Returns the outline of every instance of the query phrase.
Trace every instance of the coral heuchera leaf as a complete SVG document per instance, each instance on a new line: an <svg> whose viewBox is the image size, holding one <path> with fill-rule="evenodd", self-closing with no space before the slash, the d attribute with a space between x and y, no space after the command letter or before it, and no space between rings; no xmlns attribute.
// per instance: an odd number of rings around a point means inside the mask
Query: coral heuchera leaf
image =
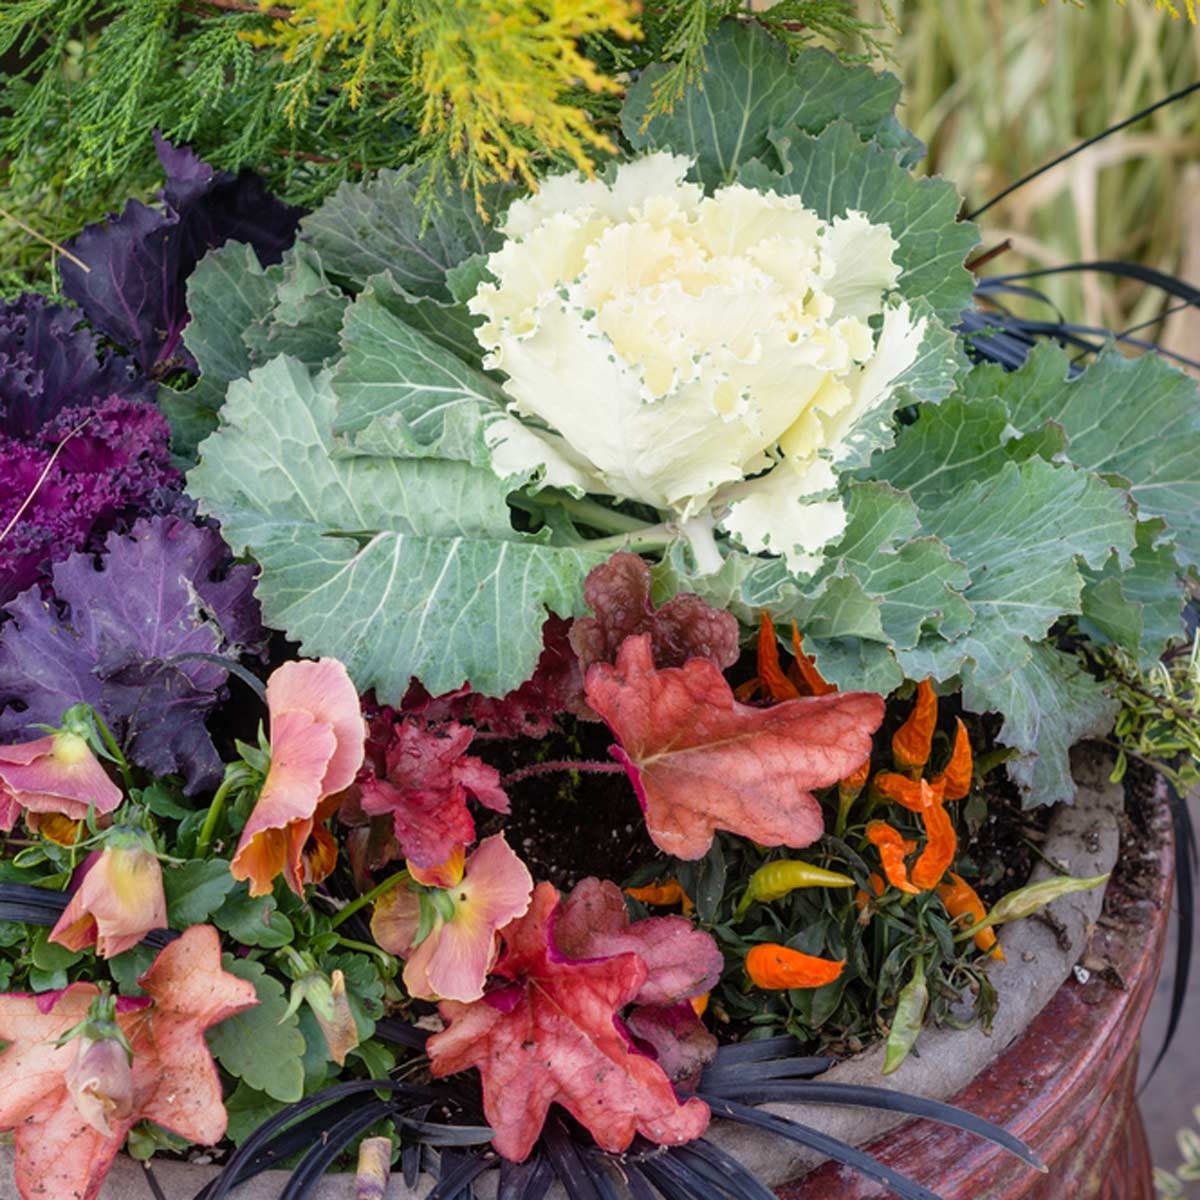
<svg viewBox="0 0 1200 1200"><path fill-rule="evenodd" d="M862 692L803 697L760 710L738 703L720 670L707 659L692 659L681 668L657 669L654 664L650 637L642 634L623 643L615 666L599 663L589 669L586 680L587 700L621 741L611 752L626 766L643 808L650 837L666 852L682 859L699 859L709 848L715 831L721 828L765 845L808 846L822 834L822 813L811 789L832 785L858 767L871 751L871 737L883 718L884 703L877 694Z"/></svg>
<svg viewBox="0 0 1200 1200"><path fill-rule="evenodd" d="M0 1129L14 1131L17 1188L25 1199L54 1196L55 1200L95 1200L112 1161L133 1125L145 1118L191 1141L212 1146L224 1135L227 1121L219 1077L203 1037L207 1028L257 1003L253 986L222 970L219 937L211 926L193 926L162 952L139 982L151 1001L118 1010L118 1025L132 1048L131 1077L118 1109L104 1115L102 1105L78 1103L68 1086L69 1074L87 1039L77 1038L58 1046L56 1040L83 1020L99 991L94 984L77 982L61 993L0 995L0 1042L8 1043L0 1056Z"/></svg>
<svg viewBox="0 0 1200 1200"><path fill-rule="evenodd" d="M161 211L130 199L123 212L103 223L89 226L69 244L70 255L61 260L63 292L80 306L93 326L132 353L144 370L195 365L180 340L187 318L185 281L205 253L231 239L251 243L264 267L278 261L293 239L302 211L271 196L258 176L247 170L236 176L211 168L186 148L177 148L156 134L156 146L166 177Z"/></svg>
<svg viewBox="0 0 1200 1200"><path fill-rule="evenodd" d="M648 970L638 955L626 952L606 959L577 961L566 958L555 946L552 930L560 896L551 884L537 886L529 912L501 931L506 948L494 971L510 984L471 1004L447 1001L438 1006L449 1027L427 1043L432 1073L436 1078L474 1067L481 1071L485 1117L495 1132L493 1143L500 1155L518 1161L525 1159L539 1136L552 1102L560 1104L589 1130L600 1147L613 1153L625 1150L637 1133L659 1144L680 1144L702 1136L709 1122L709 1107L694 1097L681 1104L661 1067L635 1048L617 1015L643 987Z"/></svg>
<svg viewBox="0 0 1200 1200"><path fill-rule="evenodd" d="M555 925L555 941L560 950L574 959L608 957L627 952L637 953L647 965L647 978L636 998L639 1004L670 1006L708 991L718 983L724 964L723 955L711 935L694 927L689 919L678 916L652 917L631 923L621 889L614 883L590 876L580 881L562 903Z"/></svg>

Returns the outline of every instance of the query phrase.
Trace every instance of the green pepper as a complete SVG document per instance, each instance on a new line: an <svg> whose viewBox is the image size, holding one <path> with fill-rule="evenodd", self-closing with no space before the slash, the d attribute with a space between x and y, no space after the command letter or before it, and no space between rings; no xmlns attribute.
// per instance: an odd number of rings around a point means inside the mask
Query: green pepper
<svg viewBox="0 0 1200 1200"><path fill-rule="evenodd" d="M735 919L741 917L752 903L773 901L784 897L797 888L818 887L855 887L855 881L847 875L827 870L801 860L782 859L768 863L758 869L751 877L735 911Z"/></svg>
<svg viewBox="0 0 1200 1200"><path fill-rule="evenodd" d="M897 1070L913 1048L922 1027L929 996L923 959L917 957L911 978L901 991L886 1043L886 1050L883 1074L889 1074Z"/></svg>

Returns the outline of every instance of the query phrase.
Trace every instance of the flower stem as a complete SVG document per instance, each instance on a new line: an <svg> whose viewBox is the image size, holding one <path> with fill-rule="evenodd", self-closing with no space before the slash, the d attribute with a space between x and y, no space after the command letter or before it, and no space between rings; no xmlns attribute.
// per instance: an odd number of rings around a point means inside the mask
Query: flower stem
<svg viewBox="0 0 1200 1200"><path fill-rule="evenodd" d="M610 763L585 760L553 760L544 762L531 764L513 771L501 779L502 786L509 786L535 775L572 771L601 774L625 774L625 767L618 763Z"/></svg>
<svg viewBox="0 0 1200 1200"><path fill-rule="evenodd" d="M132 775L128 761L103 717L93 708L92 713L101 737L113 760L116 764L121 775L127 791L132 790L133 786Z"/></svg>
<svg viewBox="0 0 1200 1200"><path fill-rule="evenodd" d="M240 775L235 773L227 773L215 793L197 838L195 857L203 857L211 842L217 825L222 815L227 797L240 780Z"/></svg>
<svg viewBox="0 0 1200 1200"><path fill-rule="evenodd" d="M368 891L349 902L336 913L331 920L331 928L336 928L352 915L371 903L392 887L408 879L410 873L406 870L401 870L391 875Z"/></svg>
<svg viewBox="0 0 1200 1200"><path fill-rule="evenodd" d="M337 939L338 945L349 949L369 954L378 958L387 966L391 967L395 960L386 952L377 946L342 937L339 935Z"/></svg>

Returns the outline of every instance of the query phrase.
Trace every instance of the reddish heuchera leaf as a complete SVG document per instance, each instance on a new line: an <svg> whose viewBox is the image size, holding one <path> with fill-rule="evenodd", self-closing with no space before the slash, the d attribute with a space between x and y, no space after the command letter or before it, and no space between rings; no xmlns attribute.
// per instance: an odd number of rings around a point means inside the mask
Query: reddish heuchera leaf
<svg viewBox="0 0 1200 1200"><path fill-rule="evenodd" d="M152 1001L119 1013L118 1022L133 1048L131 1103L126 1111L110 1114L107 1134L87 1120L68 1091L67 1075L81 1050L80 1038L56 1048L55 1040L84 1019L99 990L91 983L75 983L59 994L0 996L0 1042L9 1043L0 1056L0 1130L13 1130L17 1187L24 1199L93 1200L129 1130L141 1119L151 1120L192 1142L213 1145L224 1135L227 1119L218 1074L204 1039L205 1029L257 1003L254 987L222 970L219 938L212 926L194 926L162 951L140 982Z"/></svg>
<svg viewBox="0 0 1200 1200"><path fill-rule="evenodd" d="M427 722L465 721L501 737L543 737L558 729L556 717L565 712L588 715L583 699L583 670L568 637L572 623L552 613L543 626L543 648L533 675L516 689L497 699L471 691L469 686L439 697L431 697L415 679L402 703L403 714L419 716Z"/></svg>
<svg viewBox="0 0 1200 1200"><path fill-rule="evenodd" d="M493 1145L504 1158L525 1160L541 1131L551 1103L559 1103L589 1130L599 1146L613 1153L625 1150L637 1132L659 1144L680 1144L702 1136L709 1122L709 1108L695 1097L681 1104L661 1067L634 1047L617 1015L645 984L647 967L635 953L577 963L564 957L553 944L552 927L560 896L550 883L537 886L529 912L501 931L506 948L494 971L511 984L471 1004L445 1001L438 1006L449 1027L428 1042L432 1075L439 1077L474 1067L481 1073L485 1117L495 1132Z"/></svg>
<svg viewBox="0 0 1200 1200"><path fill-rule="evenodd" d="M656 610L651 597L651 576L649 567L638 555L622 551L589 572L584 585L585 600L595 615L577 619L571 628L570 640L585 672L595 662L613 663L623 642L631 636L647 634L651 637L654 663L660 667L678 667L692 658L706 658L722 669L731 666L739 657L739 626L732 614L712 607L692 593L680 594Z"/></svg>
<svg viewBox="0 0 1200 1200"><path fill-rule="evenodd" d="M718 1039L705 1027L690 1003L684 1002L669 1007L641 1006L634 1008L627 1017L627 1025L634 1037L652 1048L658 1063L672 1082L694 1089L704 1067L715 1058L718 1047Z"/></svg>
<svg viewBox="0 0 1200 1200"><path fill-rule="evenodd" d="M362 811L370 816L392 815L395 836L406 858L420 868L433 867L446 860L457 846L475 841L475 826L467 805L468 794L493 811L508 812L510 806L496 769L466 753L474 735L472 729L451 722L439 728L428 727L410 718L393 724L392 736L384 754L386 779L370 779L360 784Z"/></svg>
<svg viewBox="0 0 1200 1200"><path fill-rule="evenodd" d="M588 701L621 741L611 752L626 766L643 808L651 837L664 852L683 859L698 859L708 850L716 829L727 830L767 846L807 847L823 833L821 810L810 789L832 785L855 768L871 753L871 736L883 718L883 698L869 692L843 693L790 700L762 710L739 704L720 670L707 659L693 659L680 668L661 670L654 666L649 635L640 635L624 642L615 667L600 662L588 669L586 687Z"/></svg>
<svg viewBox="0 0 1200 1200"><path fill-rule="evenodd" d="M608 957L627 952L637 953L647 965L648 977L634 1000L645 1005L673 1005L710 990L720 978L724 958L711 935L695 928L689 920L680 916L651 917L631 924L622 892L616 884L590 877L583 879L562 902L554 926L554 939L560 951L575 959Z"/></svg>

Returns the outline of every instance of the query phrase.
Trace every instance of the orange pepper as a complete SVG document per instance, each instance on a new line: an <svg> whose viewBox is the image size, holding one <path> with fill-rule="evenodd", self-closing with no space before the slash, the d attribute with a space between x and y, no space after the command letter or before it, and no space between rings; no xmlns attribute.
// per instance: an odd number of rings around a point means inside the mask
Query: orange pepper
<svg viewBox="0 0 1200 1200"><path fill-rule="evenodd" d="M752 947L745 957L745 966L750 979L759 988L777 990L796 988L819 987L832 982L840 976L846 960L831 960L813 956L775 943L766 943Z"/></svg>
<svg viewBox="0 0 1200 1200"><path fill-rule="evenodd" d="M814 660L804 652L797 624L792 622L792 642L794 661L789 673L797 685L803 684L809 695L820 696L837 692L837 687L827 682L816 667Z"/></svg>
<svg viewBox="0 0 1200 1200"><path fill-rule="evenodd" d="M951 756L946 766L933 782L943 784L945 799L952 801L965 798L970 792L973 776L973 754L966 728L961 718L956 718L956 733Z"/></svg>
<svg viewBox="0 0 1200 1200"><path fill-rule="evenodd" d="M877 872L872 872L867 879L876 898L882 895L886 887L882 878ZM865 890L859 888L855 894L853 902L860 913L864 912L871 899Z"/></svg>
<svg viewBox="0 0 1200 1200"><path fill-rule="evenodd" d="M912 883L923 892L935 887L953 862L957 849L957 839L953 824L940 795L940 790L936 793L929 789L936 799L921 813L926 835L926 843L911 872ZM928 789L929 785L922 781L923 787Z"/></svg>
<svg viewBox="0 0 1200 1200"><path fill-rule="evenodd" d="M981 899L972 887L956 873L949 872L950 883L944 883L938 886L937 893L951 918L969 916L971 921L962 923L968 927L982 921L986 915L986 909ZM973 939L977 948L990 954L993 958L1003 961L1005 956L997 941L994 929L990 927L977 931Z"/></svg>
<svg viewBox="0 0 1200 1200"><path fill-rule="evenodd" d="M757 661L759 682L773 701L782 701L798 698L800 693L795 685L787 676L780 665L779 648L774 626L770 614L765 611L760 615L760 625L757 646Z"/></svg>
<svg viewBox="0 0 1200 1200"><path fill-rule="evenodd" d="M689 1003L698 1018L702 1018L707 1010L711 992L704 992L703 994L691 998Z"/></svg>
<svg viewBox="0 0 1200 1200"><path fill-rule="evenodd" d="M874 779L873 786L881 798L887 801L898 804L911 811L920 813L932 803L933 792L929 783L922 779L915 780L895 772L878 772Z"/></svg>
<svg viewBox="0 0 1200 1200"><path fill-rule="evenodd" d="M909 881L905 858L915 850L915 843L906 839L892 826L882 821L875 820L868 823L866 831L867 840L879 850L881 863L888 882L899 890L911 894L918 894L921 890Z"/></svg>
<svg viewBox="0 0 1200 1200"><path fill-rule="evenodd" d="M902 771L918 772L928 761L931 752L933 735L937 720L938 702L930 680L926 679L918 684L915 704L909 715L892 737L892 750L896 765Z"/></svg>
<svg viewBox="0 0 1200 1200"><path fill-rule="evenodd" d="M844 805L848 806L856 799L865 786L870 775L871 762L869 756L860 767L840 781L838 785L840 802Z"/></svg>
<svg viewBox="0 0 1200 1200"><path fill-rule="evenodd" d="M665 907L680 903L683 914L690 913L694 908L694 904L684 891L676 879L671 879L661 884L653 884L640 887L625 889L625 894L650 906Z"/></svg>

